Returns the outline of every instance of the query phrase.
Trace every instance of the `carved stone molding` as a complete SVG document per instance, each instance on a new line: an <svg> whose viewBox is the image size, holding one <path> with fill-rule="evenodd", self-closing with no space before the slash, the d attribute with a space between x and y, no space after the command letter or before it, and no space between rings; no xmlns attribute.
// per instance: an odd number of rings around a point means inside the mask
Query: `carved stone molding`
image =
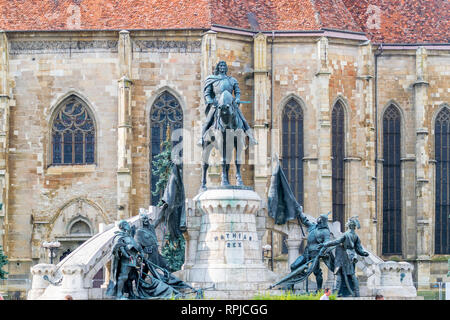
<svg viewBox="0 0 450 320"><path fill-rule="evenodd" d="M89 52L118 52L118 40L101 40L79 41L53 40L48 41L42 40L38 41L11 41L9 48L9 55L32 53L34 54L55 53L66 53Z"/></svg>
<svg viewBox="0 0 450 320"><path fill-rule="evenodd" d="M31 273L34 277L34 275L42 276L46 275L49 276L53 276L56 270L56 266L52 264L37 264L31 268Z"/></svg>
<svg viewBox="0 0 450 320"><path fill-rule="evenodd" d="M180 53L189 52L189 53L196 52L201 52L201 41L185 41L163 40L133 40L133 51L138 52L182 52Z"/></svg>
<svg viewBox="0 0 450 320"><path fill-rule="evenodd" d="M74 264L72 265L64 266L62 269L63 276L64 275L76 275L74 274L84 275L86 272L86 266L82 264Z"/></svg>
<svg viewBox="0 0 450 320"><path fill-rule="evenodd" d="M410 272L413 271L413 265L407 262L403 262L385 261L387 262L380 263L379 266L381 271L395 271L397 272L406 271Z"/></svg>

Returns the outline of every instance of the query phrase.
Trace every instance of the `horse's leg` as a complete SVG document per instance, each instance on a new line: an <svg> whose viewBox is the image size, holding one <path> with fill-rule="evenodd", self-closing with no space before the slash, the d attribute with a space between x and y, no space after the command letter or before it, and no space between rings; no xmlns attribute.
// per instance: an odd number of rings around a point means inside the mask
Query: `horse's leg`
<svg viewBox="0 0 450 320"><path fill-rule="evenodd" d="M209 166L208 163L202 163L202 180L200 189L201 193L202 191L206 191L207 189L206 185L207 181L207 171Z"/></svg>
<svg viewBox="0 0 450 320"><path fill-rule="evenodd" d="M228 177L228 175L230 164L228 164L224 161L223 163L222 161L222 168L221 185L224 186L228 186L230 185Z"/></svg>
<svg viewBox="0 0 450 320"><path fill-rule="evenodd" d="M209 166L208 162L210 155L213 146L211 142L209 142L205 144L205 146L202 151L202 178L201 183L200 192L208 190L207 189L206 185L207 181L207 171Z"/></svg>
<svg viewBox="0 0 450 320"><path fill-rule="evenodd" d="M238 186L242 186L244 185L243 182L241 175L241 164L239 164L236 160L236 185Z"/></svg>
<svg viewBox="0 0 450 320"><path fill-rule="evenodd" d="M236 155L235 159L236 171L236 185L238 186L242 186L244 185L241 174L241 163L240 161L242 153L242 150L244 146L243 141L241 135L238 135L235 139L234 144Z"/></svg>
<svg viewBox="0 0 450 320"><path fill-rule="evenodd" d="M222 168L221 185L224 186L230 186L229 182L228 175L230 165L227 161L226 146L227 142L226 141L226 132L223 132L221 136L220 143L221 156Z"/></svg>

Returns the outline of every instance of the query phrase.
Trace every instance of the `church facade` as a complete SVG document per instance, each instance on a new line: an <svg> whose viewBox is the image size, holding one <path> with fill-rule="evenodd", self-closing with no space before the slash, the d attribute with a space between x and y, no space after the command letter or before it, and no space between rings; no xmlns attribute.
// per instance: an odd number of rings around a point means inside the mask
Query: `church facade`
<svg viewBox="0 0 450 320"><path fill-rule="evenodd" d="M232 5L216 0L182 1L170 8L162 1L143 1L135 7L122 7L114 1L45 1L39 6L32 4L25 8L22 1L0 1L0 197L0 242L9 258L9 277L28 278L31 265L49 261L42 242L58 240L64 249L74 250L78 245L99 231L102 225L138 214L138 209L157 204L158 196L153 194L156 182L152 162L169 134L174 144L181 148L186 198L191 199L199 192L201 173L201 149L197 144L205 117L202 84L220 60L227 62L229 74L238 80L241 92L241 108L259 144L247 149L242 170L245 185L252 186L265 202L275 159L279 157L294 193L307 214L314 216L331 211L330 219L341 222L342 230L350 217L357 215L361 223L359 234L364 247L386 260L408 261L414 265L414 281L425 287L446 277L450 245L450 46L448 42L448 2L436 0L423 4L426 15L419 12L418 1L386 6L383 1L266 1L232 1ZM287 230L284 235L288 250L299 251L301 239L290 239ZM209 172L209 184L219 183L219 168L212 166ZM262 241L267 244L272 229L280 231L267 220L267 232Z"/></svg>

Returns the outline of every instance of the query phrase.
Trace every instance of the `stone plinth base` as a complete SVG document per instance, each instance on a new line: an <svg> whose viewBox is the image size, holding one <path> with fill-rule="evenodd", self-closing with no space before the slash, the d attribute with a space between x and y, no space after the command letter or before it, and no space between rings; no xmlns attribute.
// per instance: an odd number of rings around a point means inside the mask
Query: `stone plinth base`
<svg viewBox="0 0 450 320"><path fill-rule="evenodd" d="M380 259L381 262L377 262L369 267L365 268L366 274L369 276L366 283L360 283L360 294L363 296L370 296L374 297L375 295L380 294L387 298L399 299L402 298L413 298L417 297L417 291L413 283L412 275L413 267L410 263L405 262L383 261Z"/></svg>
<svg viewBox="0 0 450 320"><path fill-rule="evenodd" d="M277 278L276 274L268 270L263 264L259 265L237 265L215 264L213 265L196 265L192 268L179 273L184 278L196 288L209 288L214 286L214 289L209 289L205 291L205 298L220 299L252 299L257 293L269 292L268 288Z"/></svg>
<svg viewBox="0 0 450 320"><path fill-rule="evenodd" d="M262 260L262 251L261 242L258 237L256 225L256 214L262 201L256 192L247 187L227 187L210 189L196 196L194 200L202 213L195 257L192 265L177 273L182 279L197 287L207 288L214 285L216 289L205 291L205 298L230 299L251 299L255 294L267 291L269 287L277 278L276 274L268 270Z"/></svg>

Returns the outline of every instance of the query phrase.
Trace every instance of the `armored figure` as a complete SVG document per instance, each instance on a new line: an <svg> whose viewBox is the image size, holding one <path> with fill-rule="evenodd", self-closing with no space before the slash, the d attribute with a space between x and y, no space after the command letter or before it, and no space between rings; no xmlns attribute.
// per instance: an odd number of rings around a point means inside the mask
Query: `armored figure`
<svg viewBox="0 0 450 320"><path fill-rule="evenodd" d="M137 268L143 253L141 246L134 240L131 227L127 221L123 220L118 223L119 231L117 231L113 241L112 254L111 277L106 294L111 296L115 296L118 299L126 299L125 294L128 293L128 298L133 299L136 297L133 291L133 281L137 283L139 280L139 276L137 272Z"/></svg>
<svg viewBox="0 0 450 320"><path fill-rule="evenodd" d="M293 271L322 254L320 249L322 244L330 240L330 231L328 227L328 214L322 214L317 218L316 222L311 222L303 213L302 206L298 206L298 218L301 223L307 227L308 231L307 244L304 253L295 260L290 267L291 271ZM313 270L316 280L317 286L317 290L321 290L323 282L323 278L322 271L319 264L317 262ZM331 252L319 257L322 258L327 267L334 271L334 258Z"/></svg>
<svg viewBox="0 0 450 320"><path fill-rule="evenodd" d="M148 216L142 213L140 215L140 222L141 226L137 229L135 237L136 242L142 247L145 259L151 261L152 263L165 269L169 269L166 261L164 257L159 254L158 247L158 240L156 235L155 228L160 220L154 225L150 223ZM144 272L148 272L146 269Z"/></svg>
<svg viewBox="0 0 450 320"><path fill-rule="evenodd" d="M357 255L366 257L370 254L364 250L361 244L358 236L355 231L356 228L360 228L359 220L355 217L351 217L346 225L347 230L342 236L335 240L326 242L318 246L321 248L328 248L336 246L336 268L337 282L336 286L338 290L338 296L347 296L352 295L358 297L359 295L359 284L355 272L355 266L357 262Z"/></svg>
<svg viewBox="0 0 450 320"><path fill-rule="evenodd" d="M227 75L228 68L225 61L219 61L215 69L214 75L211 75L206 78L203 89L206 107L205 111L206 119L202 129L202 136L197 145L204 146L206 134L208 130L214 122L215 115L219 97L224 91L228 91L230 94L234 94L233 104L238 113L238 115L241 119L243 123L243 130L249 137L249 141L250 145L254 145L258 143L253 136L247 121L246 120L239 107L240 103L240 89L237 80L233 77Z"/></svg>

